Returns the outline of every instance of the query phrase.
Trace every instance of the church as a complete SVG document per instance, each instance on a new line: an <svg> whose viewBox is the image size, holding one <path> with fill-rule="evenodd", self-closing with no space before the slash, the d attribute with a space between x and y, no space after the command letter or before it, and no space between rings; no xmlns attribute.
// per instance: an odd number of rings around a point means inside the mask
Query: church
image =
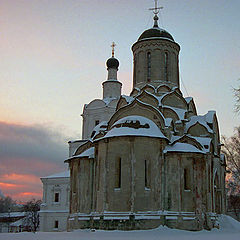
<svg viewBox="0 0 240 240"><path fill-rule="evenodd" d="M69 213L67 225L69 230L89 228L111 230L117 229L121 230L150 229L163 225L173 228L192 230L211 229L217 226L218 214L224 214L226 210L225 185L226 164L224 157L220 152L221 146L217 116L215 111L209 111L204 115L198 115L193 97L184 97L180 89L179 76L179 57L180 47L171 34L158 26L158 8L154 7L153 27L144 31L132 46L133 58L133 87L129 96L121 94L122 83L117 78L119 62L114 56L114 44L111 58L106 61L108 76L107 80L103 82L103 98L94 100L84 106L82 115L83 119L82 140L69 142L69 157L66 161L70 170L70 200Z"/></svg>

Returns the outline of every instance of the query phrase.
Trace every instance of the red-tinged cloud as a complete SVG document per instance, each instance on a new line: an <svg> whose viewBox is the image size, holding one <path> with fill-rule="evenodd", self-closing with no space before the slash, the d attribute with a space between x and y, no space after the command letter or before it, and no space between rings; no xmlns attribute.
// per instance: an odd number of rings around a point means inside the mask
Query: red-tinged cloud
<svg viewBox="0 0 240 240"><path fill-rule="evenodd" d="M21 201L26 201L32 198L42 198L42 184L39 177L50 175L54 173L59 172L66 168L63 162L67 155L67 145L60 134L44 127L40 126L24 126L16 124L11 124L0 122L0 188L2 193L6 196L11 196L13 199Z"/></svg>

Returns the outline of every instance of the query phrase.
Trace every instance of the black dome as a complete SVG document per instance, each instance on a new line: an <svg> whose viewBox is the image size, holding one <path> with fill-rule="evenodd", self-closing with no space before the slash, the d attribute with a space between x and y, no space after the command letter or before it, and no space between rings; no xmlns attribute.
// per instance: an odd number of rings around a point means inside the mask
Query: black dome
<svg viewBox="0 0 240 240"><path fill-rule="evenodd" d="M142 33L138 40L138 41L152 38L160 38L169 39L173 41L174 41L173 37L166 31L165 30L158 27L154 27L152 28L147 30Z"/></svg>
<svg viewBox="0 0 240 240"><path fill-rule="evenodd" d="M119 65L119 62L116 58L112 57L113 58L109 58L106 63L108 69L109 68L113 68L118 69Z"/></svg>

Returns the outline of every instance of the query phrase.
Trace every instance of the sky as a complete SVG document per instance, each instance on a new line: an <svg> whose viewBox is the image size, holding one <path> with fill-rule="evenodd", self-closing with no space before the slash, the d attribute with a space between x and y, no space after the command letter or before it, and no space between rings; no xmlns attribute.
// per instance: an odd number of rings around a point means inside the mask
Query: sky
<svg viewBox="0 0 240 240"><path fill-rule="evenodd" d="M0 52L1 56L0 67L0 189L4 196L8 195L19 201L25 201L32 198L41 198L42 194L40 177L49 175L65 170L67 166L63 163L68 154L68 140L81 139L82 120L81 116L83 105L96 98L102 98L102 82L107 79L106 61L111 55L111 44L114 40L117 45L115 55L120 63L118 78L123 84L123 94L130 94L132 86L132 54L131 47L143 31L153 26L153 14L148 9L154 6L153 0L26 0L0 0ZM234 99L232 89L240 84L240 40L239 18L240 0L234 0L159 0L160 5L164 7L161 12L159 25L170 33L181 47L180 56L180 66L181 88L184 96L192 96L195 101L199 114L204 114L209 110L216 110L219 121L221 135L231 136L234 131L234 127L239 126L239 115L234 113Z"/></svg>

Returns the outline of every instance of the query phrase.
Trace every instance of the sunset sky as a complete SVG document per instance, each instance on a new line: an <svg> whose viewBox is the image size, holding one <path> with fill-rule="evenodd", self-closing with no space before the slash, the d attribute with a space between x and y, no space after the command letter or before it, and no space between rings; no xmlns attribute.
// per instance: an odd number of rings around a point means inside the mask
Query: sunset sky
<svg viewBox="0 0 240 240"><path fill-rule="evenodd" d="M0 190L4 195L8 195L17 200L23 201L33 198L41 198L42 194L40 177L50 175L63 170L67 167L63 162L68 154L68 146L67 141L81 138L81 115L84 104L89 102L93 99L102 97L102 88L101 84L107 77L105 62L111 55L111 42L116 41L116 56L120 62L118 78L123 84L123 94L129 94L132 86L132 57L131 46L145 29L152 27L153 23L152 19L153 15L148 9L154 6L154 0L0 0L0 51L1 55L0 68ZM160 0L160 5L164 6L160 16L160 26L170 32L181 47L180 58L180 75L186 89L181 84L181 89L184 95L194 97L199 114L204 114L209 110L217 110L221 134L231 136L235 127L239 125L239 116L233 113L234 100L232 89L240 84L240 37L239 18L240 0Z"/></svg>

